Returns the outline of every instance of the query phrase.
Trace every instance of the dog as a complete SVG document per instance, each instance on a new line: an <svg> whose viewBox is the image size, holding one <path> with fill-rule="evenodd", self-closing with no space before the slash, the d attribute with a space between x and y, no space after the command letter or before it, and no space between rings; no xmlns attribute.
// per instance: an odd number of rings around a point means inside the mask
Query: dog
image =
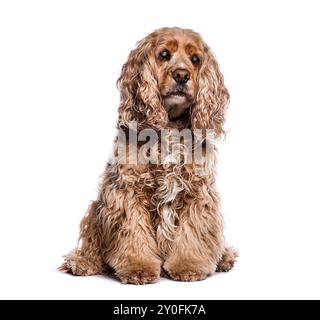
<svg viewBox="0 0 320 320"><path fill-rule="evenodd" d="M66 256L59 270L76 275L86 276L113 272L123 283L144 284L157 282L162 274L179 281L199 281L216 271L226 272L233 268L238 253L226 245L223 233L223 220L219 210L219 196L215 188L215 176L214 171L216 155L214 141L224 136L223 126L230 95L224 84L224 79L215 57L198 33L188 29L174 28L162 28L153 32L139 42L124 65L117 83L121 94L117 127L121 134L116 139L113 158L107 163L102 179L97 200L92 202L81 223L80 239L78 247ZM142 143L141 139L135 144L127 137L141 134L147 130L152 131L155 143L147 148ZM171 132L189 132L184 142L172 143ZM198 161L185 155L186 144L193 153L198 146ZM159 159L163 150L175 147L176 151ZM139 154L137 161L127 161L135 152ZM128 150L136 145L135 151ZM178 153L183 156L177 160ZM162 146L157 145L161 140Z"/></svg>

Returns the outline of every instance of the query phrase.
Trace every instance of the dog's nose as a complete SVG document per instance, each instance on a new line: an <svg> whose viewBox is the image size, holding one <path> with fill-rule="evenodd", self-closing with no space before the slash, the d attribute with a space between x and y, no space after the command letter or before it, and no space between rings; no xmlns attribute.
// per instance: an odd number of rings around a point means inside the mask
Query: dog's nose
<svg viewBox="0 0 320 320"><path fill-rule="evenodd" d="M190 78L190 76L189 72L185 69L177 69L173 72L172 76L176 83L181 84L186 84Z"/></svg>

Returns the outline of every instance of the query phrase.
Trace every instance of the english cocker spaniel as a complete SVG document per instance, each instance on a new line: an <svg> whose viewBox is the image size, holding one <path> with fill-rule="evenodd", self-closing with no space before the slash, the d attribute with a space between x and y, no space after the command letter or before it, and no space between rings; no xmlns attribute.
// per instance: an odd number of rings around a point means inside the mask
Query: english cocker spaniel
<svg viewBox="0 0 320 320"><path fill-rule="evenodd" d="M92 202L81 224L80 240L77 248L66 256L60 270L75 275L92 275L113 272L123 283L142 284L157 282L162 271L174 280L187 281L202 280L215 271L228 271L233 267L237 253L226 245L223 234L223 222L219 209L219 196L215 189L215 177L214 173L215 155L214 141L224 135L223 125L229 96L216 60L208 46L197 33L187 29L173 28L162 28L145 37L130 54L122 69L118 84L121 94L118 122L119 134L115 141L114 155L106 165L96 202Z"/></svg>

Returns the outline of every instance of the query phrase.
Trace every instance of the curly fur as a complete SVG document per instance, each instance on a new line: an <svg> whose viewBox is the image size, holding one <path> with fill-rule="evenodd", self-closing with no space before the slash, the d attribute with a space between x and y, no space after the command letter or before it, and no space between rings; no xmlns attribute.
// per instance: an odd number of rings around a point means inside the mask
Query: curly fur
<svg viewBox="0 0 320 320"><path fill-rule="evenodd" d="M227 247L223 235L223 222L219 209L219 196L215 189L215 179L214 168L216 157L212 140L205 136L200 139L209 143L209 156L203 157L203 162L187 164L183 157L178 161L166 161L153 164L123 164L118 161L116 147L113 160L107 164L101 183L97 200L92 203L81 223L80 241L77 249L67 255L59 270L77 275L88 275L99 274L113 270L123 283L143 284L155 282L159 279L162 268L173 280L188 281L202 280L215 271L227 271L231 269L237 255L235 251ZM137 132L148 127L158 131L162 129L189 128L195 135L196 129L213 129L215 139L224 134L223 126L229 95L215 58L198 34L190 30L175 28L163 28L154 32L138 43L136 49L131 52L127 61L124 65L118 83L121 94L119 111L118 128L129 130L131 121L138 122ZM165 68L157 59L156 48L171 40L175 41L175 49L192 40L201 55L202 61L199 67L185 63L189 70L194 92L193 99L188 112L176 121L171 121L163 102L162 88L169 73L169 65ZM198 167L208 169L207 175L197 175L196 171ZM184 146L181 142L176 150L180 153ZM156 159L160 154L160 150L156 149ZM172 60L172 67L179 62Z"/></svg>

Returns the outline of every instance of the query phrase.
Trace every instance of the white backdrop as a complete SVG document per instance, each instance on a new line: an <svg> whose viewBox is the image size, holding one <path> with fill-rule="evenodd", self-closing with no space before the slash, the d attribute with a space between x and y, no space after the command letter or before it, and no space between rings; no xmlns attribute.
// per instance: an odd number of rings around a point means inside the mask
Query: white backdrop
<svg viewBox="0 0 320 320"><path fill-rule="evenodd" d="M151 299L298 298L320 298L319 254L320 228L319 184L320 90L319 2L310 0L292 1L224 1L171 1L123 1L13 1L0 1L0 153L0 298L91 298L112 299L147 298ZM95 199L98 179L108 158L114 137L119 95L115 85L120 70L135 42L162 25L192 28L201 33L218 57L231 97L226 126L229 132L226 140L219 143L218 185L222 198L228 242L240 250L241 256L235 269L228 274L217 274L205 281L194 283L180 283L165 279L156 284L138 287L121 285L117 280L101 277L78 278L58 273L55 269L62 260L61 256L76 245L79 223L90 201Z"/></svg>

